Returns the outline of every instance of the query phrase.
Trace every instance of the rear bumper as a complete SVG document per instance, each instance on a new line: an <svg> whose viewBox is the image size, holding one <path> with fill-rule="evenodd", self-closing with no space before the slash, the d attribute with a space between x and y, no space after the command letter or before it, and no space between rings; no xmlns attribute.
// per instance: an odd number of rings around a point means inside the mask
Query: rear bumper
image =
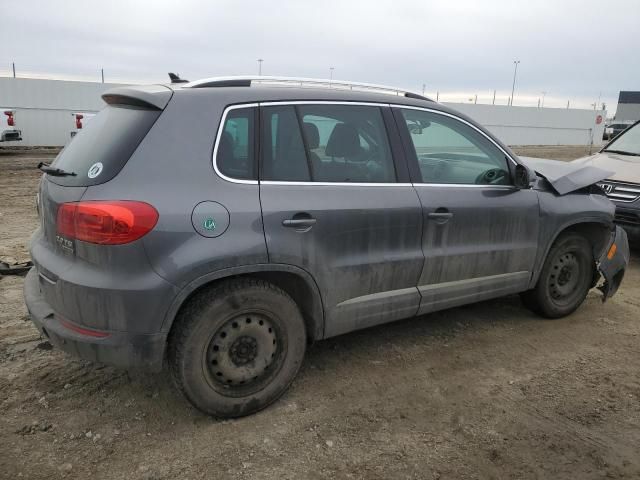
<svg viewBox="0 0 640 480"><path fill-rule="evenodd" d="M86 329L58 316L47 302L41 292L39 275L35 267L30 270L25 279L24 288L24 298L31 320L40 332L44 336L56 347L66 352L88 360L128 369L141 369L159 371L162 367L167 333L144 334Z"/></svg>
<svg viewBox="0 0 640 480"><path fill-rule="evenodd" d="M20 130L6 130L1 132L0 133L0 142L17 141L21 141L22 139Z"/></svg>
<svg viewBox="0 0 640 480"><path fill-rule="evenodd" d="M615 231L612 232L611 239L604 252L598 262L598 269L604 278L604 284L598 288L603 292L603 301L605 301L616 293L621 283L630 258L630 254L628 240L626 231L621 226L616 226Z"/></svg>

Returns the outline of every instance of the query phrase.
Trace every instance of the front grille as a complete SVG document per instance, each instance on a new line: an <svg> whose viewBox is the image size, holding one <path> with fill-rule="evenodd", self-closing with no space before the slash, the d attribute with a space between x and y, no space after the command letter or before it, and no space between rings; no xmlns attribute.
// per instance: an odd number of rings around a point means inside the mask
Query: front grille
<svg viewBox="0 0 640 480"><path fill-rule="evenodd" d="M635 184L606 181L598 184L610 199L619 202L631 203L640 198L640 185Z"/></svg>
<svg viewBox="0 0 640 480"><path fill-rule="evenodd" d="M616 209L615 218L615 222L619 224L624 225L640 226L640 217L639 212L629 211L631 210Z"/></svg>

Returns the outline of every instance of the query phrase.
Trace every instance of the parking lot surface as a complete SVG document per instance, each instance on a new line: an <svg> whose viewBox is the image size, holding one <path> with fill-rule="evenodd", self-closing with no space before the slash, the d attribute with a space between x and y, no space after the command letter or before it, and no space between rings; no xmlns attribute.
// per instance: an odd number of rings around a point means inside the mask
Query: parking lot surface
<svg viewBox="0 0 640 480"><path fill-rule="evenodd" d="M233 421L219 421L196 412L172 387L166 373L152 375L118 370L85 362L50 348L30 323L22 299L22 277L0 277L0 478L103 478L107 479L240 478L421 478L429 479L490 478L640 478L640 256L636 250L619 294L603 305L597 292L591 292L582 308L566 319L545 321L523 308L517 295L364 330L312 345L299 376L282 400L259 414ZM25 153L18 155L0 153L0 259L10 262L28 260L27 242L36 225L35 192L40 173L34 168L39 161L51 161L51 154ZM585 154L585 148L533 147L516 150L527 156L568 159Z"/></svg>

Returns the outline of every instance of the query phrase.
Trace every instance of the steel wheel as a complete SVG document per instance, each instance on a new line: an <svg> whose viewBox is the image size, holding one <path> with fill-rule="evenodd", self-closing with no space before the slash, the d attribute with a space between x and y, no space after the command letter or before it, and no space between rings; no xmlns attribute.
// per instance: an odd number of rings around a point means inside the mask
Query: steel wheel
<svg viewBox="0 0 640 480"><path fill-rule="evenodd" d="M175 384L193 405L204 412L219 417L227 418L238 417L256 412L271 404L283 394L296 376L305 354L307 338L304 320L298 306L288 294L276 286L263 280L248 277L217 282L197 293L182 309L171 332L169 342L168 361Z"/></svg>
<svg viewBox="0 0 640 480"><path fill-rule="evenodd" d="M547 318L558 318L568 315L577 309L583 301L592 285L595 272L595 263L591 244L584 236L572 232L560 236L550 250L545 261L536 286L532 289L521 294L524 304L533 311Z"/></svg>
<svg viewBox="0 0 640 480"><path fill-rule="evenodd" d="M251 312L235 316L222 325L212 336L207 347L204 368L210 385L222 394L232 396L249 394L253 390L260 389L277 371L279 364L281 350L279 343L277 328L267 314L258 312Z"/></svg>
<svg viewBox="0 0 640 480"><path fill-rule="evenodd" d="M575 254L572 252L563 255L555 259L552 268L552 272L549 277L549 290L552 298L557 301L561 302L574 295L577 289L580 285L581 266Z"/></svg>

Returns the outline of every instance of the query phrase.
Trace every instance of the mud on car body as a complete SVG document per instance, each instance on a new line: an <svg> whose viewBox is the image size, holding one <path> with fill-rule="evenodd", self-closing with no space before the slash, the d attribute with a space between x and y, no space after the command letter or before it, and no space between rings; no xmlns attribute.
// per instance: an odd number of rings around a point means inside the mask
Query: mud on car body
<svg viewBox="0 0 640 480"><path fill-rule="evenodd" d="M46 169L37 194L41 225L30 242L34 265L25 282L25 299L34 324L55 346L88 359L129 368L159 369L166 363L177 385L195 406L212 415L228 417L250 414L274 402L295 378L308 343L358 329L518 292L527 306L547 318L563 317L578 308L591 288L601 285L605 299L616 291L629 259L625 233L613 225L614 206L595 184L609 173L594 167L569 167L523 160L469 118L421 96L368 85L350 85L342 89L306 79L295 81L263 77L213 79L171 86L116 88L103 96L108 106L90 122Z"/></svg>

